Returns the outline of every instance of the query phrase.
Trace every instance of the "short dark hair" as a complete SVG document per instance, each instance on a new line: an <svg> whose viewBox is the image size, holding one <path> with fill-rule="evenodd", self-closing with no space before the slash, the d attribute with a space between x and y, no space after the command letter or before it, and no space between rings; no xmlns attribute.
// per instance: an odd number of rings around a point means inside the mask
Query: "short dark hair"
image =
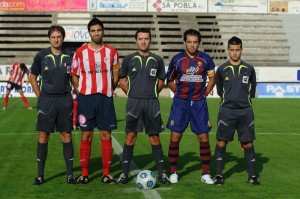
<svg viewBox="0 0 300 199"><path fill-rule="evenodd" d="M90 27L96 25L100 25L102 29L103 30L104 30L104 26L102 21L95 17L94 18L90 20L87 26L88 30L89 31L90 31Z"/></svg>
<svg viewBox="0 0 300 199"><path fill-rule="evenodd" d="M63 27L59 25L53 25L49 28L48 33L49 40L51 35L54 31L60 32L62 35L64 40L65 36L65 31Z"/></svg>
<svg viewBox="0 0 300 199"><path fill-rule="evenodd" d="M240 45L241 49L242 47L242 40L239 38L235 36L234 36L228 40L228 49L230 45Z"/></svg>
<svg viewBox="0 0 300 199"><path fill-rule="evenodd" d="M21 70L27 72L28 69L27 68L25 64L24 63L20 63L19 66Z"/></svg>
<svg viewBox="0 0 300 199"><path fill-rule="evenodd" d="M199 44L201 41L201 35L199 31L193 29L189 29L185 31L183 37L184 41L188 40L187 39L187 35L197 36L198 38Z"/></svg>
<svg viewBox="0 0 300 199"><path fill-rule="evenodd" d="M137 39L137 37L138 33L142 32L143 33L149 33L150 41L151 39L151 34L150 29L146 28L138 28L135 34L135 39Z"/></svg>

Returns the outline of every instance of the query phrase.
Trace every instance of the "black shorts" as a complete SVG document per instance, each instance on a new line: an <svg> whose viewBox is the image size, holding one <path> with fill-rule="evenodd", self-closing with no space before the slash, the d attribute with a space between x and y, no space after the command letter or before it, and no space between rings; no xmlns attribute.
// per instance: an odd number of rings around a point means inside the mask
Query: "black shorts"
<svg viewBox="0 0 300 199"><path fill-rule="evenodd" d="M38 118L36 130L41 131L49 133L53 133L55 128L57 132L71 132L72 128L73 102L71 94L66 94L68 95L56 96L40 95L39 100L38 98L37 111L38 109L37 118L37 120Z"/></svg>
<svg viewBox="0 0 300 199"><path fill-rule="evenodd" d="M125 131L126 133L131 132L143 132L143 127L145 127L145 132L148 134L157 134L163 131L164 131L163 121L162 120L160 110L159 100L157 99L144 99L128 98L128 100L126 106L126 124Z"/></svg>
<svg viewBox="0 0 300 199"><path fill-rule="evenodd" d="M218 115L218 121L217 125L218 125L216 137L217 139L225 141L232 141L234 137L235 130L237 130L238 136L238 140L242 142L246 142L255 140L254 123L254 116L252 107L249 107L241 109L232 109L224 107L221 106Z"/></svg>
<svg viewBox="0 0 300 199"><path fill-rule="evenodd" d="M112 97L108 97L104 95L100 94L85 95L79 94L78 97L78 119L77 117L80 127L80 129L84 131L91 131L96 127L100 130L112 131L113 130L117 129L117 124L115 111L113 99Z"/></svg>
<svg viewBox="0 0 300 199"><path fill-rule="evenodd" d="M9 90L13 90L14 89L18 91L18 90L22 90L22 86L12 82L8 81L7 84L7 89Z"/></svg>

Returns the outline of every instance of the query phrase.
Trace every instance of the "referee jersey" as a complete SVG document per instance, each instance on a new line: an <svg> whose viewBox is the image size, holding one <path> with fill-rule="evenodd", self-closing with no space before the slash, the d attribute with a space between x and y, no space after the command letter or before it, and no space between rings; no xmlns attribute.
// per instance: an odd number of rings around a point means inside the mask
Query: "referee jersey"
<svg viewBox="0 0 300 199"><path fill-rule="evenodd" d="M71 90L71 86L70 82L71 78L70 74L71 70L71 65L73 53L69 50L63 49L60 55L55 55L51 52L51 48L49 47L38 52L34 59L33 63L31 66L31 73L36 76L41 76L41 80L40 89L43 94L55 95L59 95L69 93Z"/></svg>
<svg viewBox="0 0 300 199"><path fill-rule="evenodd" d="M164 63L163 59L159 56L155 54L150 52L148 56L143 56L136 52L129 55L124 58L119 73L119 78L127 78L128 82L128 94L127 92L128 97L146 99L151 99L158 98L159 94L158 89L158 80L164 80L166 76Z"/></svg>
<svg viewBox="0 0 300 199"><path fill-rule="evenodd" d="M243 61L238 65L233 65L228 61L218 67L216 74L216 83L218 95L224 100L220 104L225 107L234 109L250 107L251 105L251 98L255 98L256 87L257 83L256 82L256 74L253 66Z"/></svg>

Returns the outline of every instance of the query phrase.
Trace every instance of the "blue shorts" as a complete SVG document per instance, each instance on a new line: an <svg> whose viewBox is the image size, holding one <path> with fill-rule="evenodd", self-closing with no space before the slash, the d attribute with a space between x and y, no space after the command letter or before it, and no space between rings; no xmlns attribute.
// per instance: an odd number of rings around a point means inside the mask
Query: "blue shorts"
<svg viewBox="0 0 300 199"><path fill-rule="evenodd" d="M22 86L12 82L8 81L7 84L7 88L8 90L12 90L15 89L16 91L21 90L22 90Z"/></svg>
<svg viewBox="0 0 300 199"><path fill-rule="evenodd" d="M117 129L117 124L114 106L113 99L112 97L108 97L104 95L100 94L85 95L79 94L78 97L78 119L77 117L80 127L80 129L84 131L92 131L96 127L100 130L112 131L113 130Z"/></svg>
<svg viewBox="0 0 300 199"><path fill-rule="evenodd" d="M208 108L207 107L206 99L202 99L198 101L194 101L186 100L174 97L173 102L171 109L170 114L167 125L167 128L171 130L173 132L180 132L180 133L184 132L190 122L191 129L193 133L198 134L203 134L208 133L211 129L211 124L209 120Z"/></svg>

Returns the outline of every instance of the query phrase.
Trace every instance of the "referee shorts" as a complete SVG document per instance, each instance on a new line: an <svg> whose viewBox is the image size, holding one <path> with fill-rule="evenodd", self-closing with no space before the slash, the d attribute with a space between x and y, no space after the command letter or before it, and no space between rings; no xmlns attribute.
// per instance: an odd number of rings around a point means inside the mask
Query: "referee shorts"
<svg viewBox="0 0 300 199"><path fill-rule="evenodd" d="M233 141L235 130L237 130L238 136L238 140L242 142L246 142L255 140L254 121L254 115L252 107L243 108L239 109L232 109L225 107L221 106L218 115L218 126L216 136L217 139L225 141Z"/></svg>
<svg viewBox="0 0 300 199"><path fill-rule="evenodd" d="M145 127L145 130L146 134L158 134L164 131L164 127L163 122L161 117L159 100L157 98L155 99L143 99L131 98L129 97L127 101L126 108L126 124L125 131L126 133L131 132L143 132L143 128Z"/></svg>
<svg viewBox="0 0 300 199"><path fill-rule="evenodd" d="M38 110L37 117L37 125L36 129L39 131L47 132L48 133L53 133L56 128L57 133L58 132L69 132L73 129L72 125L73 107L73 102L71 94L51 96L41 94L38 99L37 110Z"/></svg>

